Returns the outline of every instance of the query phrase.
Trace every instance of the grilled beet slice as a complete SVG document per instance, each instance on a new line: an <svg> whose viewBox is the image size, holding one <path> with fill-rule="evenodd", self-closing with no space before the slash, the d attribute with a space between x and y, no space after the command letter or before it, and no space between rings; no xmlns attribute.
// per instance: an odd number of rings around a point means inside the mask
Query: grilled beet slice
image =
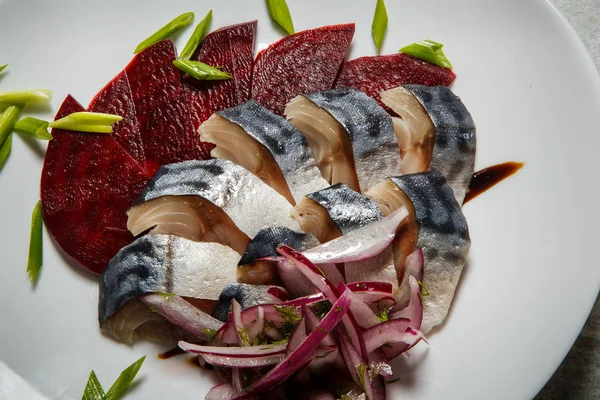
<svg viewBox="0 0 600 400"><path fill-rule="evenodd" d="M441 67L402 53L387 55L361 57L344 63L336 82L335 87L343 87L350 86L366 93L379 102L381 106L390 111L381 101L380 92L405 84L417 84L431 86L447 86L454 80L456 76L451 69Z"/></svg>
<svg viewBox="0 0 600 400"><path fill-rule="evenodd" d="M332 88L353 37L355 28L354 24L342 24L329 26L303 31L284 38L273 44L257 55L254 65L252 83L252 98L273 112L282 115L287 102L298 95Z"/></svg>
<svg viewBox="0 0 600 400"><path fill-rule="evenodd" d="M168 40L156 44L137 54L125 69L130 85L140 131L149 172L153 173L162 165L193 159L205 159L209 157L208 151L202 144L198 135L193 128L186 94L182 81L182 74L172 63L176 57L176 52L172 41Z"/></svg>
<svg viewBox="0 0 600 400"><path fill-rule="evenodd" d="M54 129L52 133L55 140L50 141L47 149L41 181L41 196L44 218L47 228L61 248L83 266L95 274L101 273L111 258L124 246L130 243L132 238L126 227L126 211L147 182L149 178L136 162L110 134L93 134ZM83 107L69 95L62 105L56 117L57 119L75 112L84 111Z"/></svg>
<svg viewBox="0 0 600 400"><path fill-rule="evenodd" d="M118 143L136 160L142 169L146 169L146 161L144 153L144 149L139 127L139 123L136 117L135 106L133 102L132 94L128 78L124 71L122 72L97 93L88 107L88 111L95 112L114 114L122 116L123 120L113 125L113 136Z"/></svg>
<svg viewBox="0 0 600 400"><path fill-rule="evenodd" d="M207 35L194 55L191 60L200 61L212 66L219 66L231 75L232 79L221 81L200 81L188 76L184 79L190 108L192 123L195 130L215 112L239 105L247 101L250 97L254 43L257 21L252 21L219 29ZM212 149L213 144L203 144Z"/></svg>

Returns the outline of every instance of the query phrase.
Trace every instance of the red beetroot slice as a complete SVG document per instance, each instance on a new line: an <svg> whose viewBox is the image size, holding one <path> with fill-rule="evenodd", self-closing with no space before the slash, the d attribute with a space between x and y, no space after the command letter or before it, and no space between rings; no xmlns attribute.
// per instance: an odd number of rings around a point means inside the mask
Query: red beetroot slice
<svg viewBox="0 0 600 400"><path fill-rule="evenodd" d="M88 107L88 111L114 114L122 116L123 120L114 124L112 135L115 139L138 163L142 169L146 168L145 158L143 144L139 128L139 121L136 119L135 106L133 102L131 89L126 73L122 72L97 93Z"/></svg>
<svg viewBox="0 0 600 400"><path fill-rule="evenodd" d="M254 65L252 87L252 98L275 113L282 115L286 104L293 98L300 94L330 89L332 88L353 37L355 28L354 24L345 24L328 26L300 32L284 38L268 47L257 56Z"/></svg>
<svg viewBox="0 0 600 400"><path fill-rule="evenodd" d="M193 159L205 159L210 156L201 143L198 135L194 130L191 122L189 109L180 71L171 63L177 58L173 41L167 40L156 44L137 54L125 69L131 89L145 154L148 170L152 174L162 165Z"/></svg>
<svg viewBox="0 0 600 400"><path fill-rule="evenodd" d="M250 98L254 43L257 21L244 23L222 28L213 32L206 36L192 59L203 62L212 66L219 66L231 75L232 79L221 81L205 81L197 80L188 76L184 80L187 92L194 131L216 111L236 106L245 102Z"/></svg>
<svg viewBox="0 0 600 400"><path fill-rule="evenodd" d="M84 267L96 274L100 274L110 259L123 247L132 242L132 237L126 227L126 211L147 182L149 178L136 162L109 134L92 134L54 129L52 133L55 140L50 141L46 153L41 182L41 195L43 214L47 228L61 248ZM84 110L82 106L69 95L62 105L56 117L57 119L72 113Z"/></svg>
<svg viewBox="0 0 600 400"><path fill-rule="evenodd" d="M335 87L343 87L350 86L366 93L380 103L386 110L391 111L380 101L380 93L385 90L393 88L403 84L417 84L431 86L448 86L456 77L452 70L432 64L402 53L386 55L361 57L344 63L336 82Z"/></svg>

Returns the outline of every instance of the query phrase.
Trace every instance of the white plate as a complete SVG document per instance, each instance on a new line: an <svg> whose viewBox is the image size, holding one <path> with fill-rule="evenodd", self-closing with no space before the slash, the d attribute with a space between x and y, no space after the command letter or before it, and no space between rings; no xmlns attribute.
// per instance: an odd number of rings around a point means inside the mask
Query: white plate
<svg viewBox="0 0 600 400"><path fill-rule="evenodd" d="M544 1L427 0L418 2L387 0L390 25L383 52L394 52L402 45L426 38L442 41L459 77L453 87L472 113L478 127L478 168L506 160L523 160L528 165L518 174L464 207L472 235L472 251L447 323L431 337L431 348L418 350L402 367L402 380L389 387L393 398L418 399L523 399L533 397L559 364L580 331L600 286L600 270L597 265L598 189L594 163L600 144L600 81L588 54L568 24ZM92 367L105 385L110 385L121 369L146 353L149 357L140 374L142 382L128 395L128 399L201 398L212 384L210 377L177 357L167 361L156 360L157 347L142 343L129 348L102 337L97 326L97 281L69 266L59 255L50 239L45 237L45 264L38 286L33 290L25 275L30 213L37 199L42 158L39 147L16 137L12 156L0 177L0 359L49 398L79 399ZM198 21L211 6L214 11L213 29L232 23L259 18L258 48L281 37L269 21L263 0L166 2L157 0L47 1L0 0L0 63L9 63L9 73L0 80L0 91L44 87L55 90L51 111L39 114L49 119L68 92L84 104L129 61L133 49L143 38L183 11L196 11ZM357 25L351 57L374 54L369 30L375 1L288 0L297 30L328 24L355 21ZM190 32L189 28L177 41L182 46Z"/></svg>

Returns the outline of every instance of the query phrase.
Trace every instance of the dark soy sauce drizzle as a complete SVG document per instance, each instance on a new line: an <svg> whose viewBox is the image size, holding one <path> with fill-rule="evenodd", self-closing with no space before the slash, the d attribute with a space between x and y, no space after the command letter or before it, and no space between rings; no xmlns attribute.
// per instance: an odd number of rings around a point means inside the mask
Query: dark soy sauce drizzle
<svg viewBox="0 0 600 400"><path fill-rule="evenodd" d="M169 359L178 355L186 353L185 352L185 351L178 347L169 350L158 355L158 358L164 360Z"/></svg>
<svg viewBox="0 0 600 400"><path fill-rule="evenodd" d="M469 185L469 187L465 197L464 204L486 191L500 182L518 172L525 164L521 162L511 162L513 161L491 166L474 173Z"/></svg>

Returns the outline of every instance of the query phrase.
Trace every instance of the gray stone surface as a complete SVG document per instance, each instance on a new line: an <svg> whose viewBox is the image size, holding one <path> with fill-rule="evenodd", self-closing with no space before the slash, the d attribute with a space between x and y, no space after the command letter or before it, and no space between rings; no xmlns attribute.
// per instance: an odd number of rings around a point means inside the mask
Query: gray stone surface
<svg viewBox="0 0 600 400"><path fill-rule="evenodd" d="M597 300L593 310L583 330L572 348L560 366L546 385L534 400L577 400L600 399L600 300ZM591 55L600 71L600 0L551 0L567 19L578 33Z"/></svg>

